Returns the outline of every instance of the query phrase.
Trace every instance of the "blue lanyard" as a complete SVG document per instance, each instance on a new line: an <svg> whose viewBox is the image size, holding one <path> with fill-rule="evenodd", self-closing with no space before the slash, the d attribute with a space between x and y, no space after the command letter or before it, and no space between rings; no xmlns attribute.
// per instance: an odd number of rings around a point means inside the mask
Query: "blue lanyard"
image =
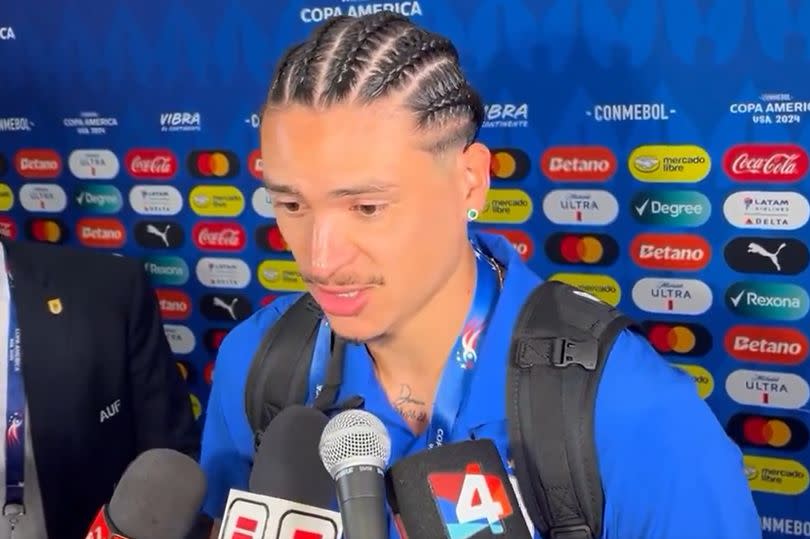
<svg viewBox="0 0 810 539"><path fill-rule="evenodd" d="M23 378L21 367L22 352L20 338L20 330L17 319L15 306L13 300L13 279L9 271L8 276L9 285L11 292L9 300L9 320L7 369L6 454L6 504L23 504L24 455L25 447L25 430L24 426L25 410L25 398Z"/></svg>

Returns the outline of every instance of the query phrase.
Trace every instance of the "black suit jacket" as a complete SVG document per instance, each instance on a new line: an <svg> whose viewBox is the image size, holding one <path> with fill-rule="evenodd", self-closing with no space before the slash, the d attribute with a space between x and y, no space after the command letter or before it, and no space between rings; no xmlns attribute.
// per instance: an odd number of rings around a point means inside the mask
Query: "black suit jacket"
<svg viewBox="0 0 810 539"><path fill-rule="evenodd" d="M116 483L127 466L142 451L158 447L172 448L197 458L199 453L199 433L193 418L188 392L180 376L162 327L157 301L140 262L94 251L2 240L14 281L13 296L21 332L23 376L29 411L31 435L49 538L84 539L88 527L100 506L109 501ZM119 411L102 421L101 412L120 400ZM58 297L62 310L57 314L52 313L47 302Z"/></svg>

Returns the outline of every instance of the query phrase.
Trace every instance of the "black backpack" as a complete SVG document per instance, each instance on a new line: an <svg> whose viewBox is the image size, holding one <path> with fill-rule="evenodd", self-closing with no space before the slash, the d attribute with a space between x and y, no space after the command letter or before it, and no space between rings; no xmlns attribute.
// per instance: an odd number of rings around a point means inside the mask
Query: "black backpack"
<svg viewBox="0 0 810 539"><path fill-rule="evenodd" d="M624 328L637 329L634 323L615 308L569 285L548 280L537 287L523 306L513 332L506 388L510 446L514 463L514 470L527 511L534 524L546 539L598 539L602 534L603 494L594 441L594 408L597 388L606 359L615 339ZM310 367L317 333L323 313L309 294L304 294L267 330L253 358L247 379L245 395L247 416L258 446L261 434L274 416L287 406L304 403L308 392ZM342 380L344 340L333 335L331 359L327 365L326 379L313 405L325 411L339 408L335 401Z"/></svg>

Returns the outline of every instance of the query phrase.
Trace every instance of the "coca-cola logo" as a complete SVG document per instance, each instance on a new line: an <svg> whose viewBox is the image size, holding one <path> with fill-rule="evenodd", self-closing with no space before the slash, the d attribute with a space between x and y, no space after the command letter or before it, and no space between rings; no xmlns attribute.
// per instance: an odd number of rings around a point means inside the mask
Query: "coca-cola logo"
<svg viewBox="0 0 810 539"><path fill-rule="evenodd" d="M246 233L243 227L237 223L233 222L223 222L203 221L195 224L192 231L192 236L197 247L202 250L217 251L238 251L244 249L246 242Z"/></svg>
<svg viewBox="0 0 810 539"><path fill-rule="evenodd" d="M799 180L807 173L810 166L810 160L807 153L803 148L795 144L739 144L728 149L723 158L723 164L725 172L732 180L745 181L795 182Z"/></svg>
<svg viewBox="0 0 810 539"><path fill-rule="evenodd" d="M129 174L134 178L164 180L172 178L177 173L178 163L177 158L170 150L164 149L152 149L140 148L130 150L125 157L126 168Z"/></svg>

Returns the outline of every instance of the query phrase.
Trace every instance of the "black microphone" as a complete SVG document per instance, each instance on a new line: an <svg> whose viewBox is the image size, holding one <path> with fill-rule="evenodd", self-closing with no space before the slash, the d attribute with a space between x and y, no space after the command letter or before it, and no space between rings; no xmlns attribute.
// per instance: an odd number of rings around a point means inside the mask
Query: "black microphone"
<svg viewBox="0 0 810 539"><path fill-rule="evenodd" d="M347 410L333 417L326 426L320 441L320 456L324 466L335 480L345 539L379 539L388 537L388 526L386 517L384 471L390 457L391 443L386 427L376 416L361 410Z"/></svg>
<svg viewBox="0 0 810 539"><path fill-rule="evenodd" d="M441 446L415 454L399 461L389 469L386 478L389 499L400 534L408 539L435 539L439 537L486 539L532 539L519 502L497 449L491 440L482 439Z"/></svg>

